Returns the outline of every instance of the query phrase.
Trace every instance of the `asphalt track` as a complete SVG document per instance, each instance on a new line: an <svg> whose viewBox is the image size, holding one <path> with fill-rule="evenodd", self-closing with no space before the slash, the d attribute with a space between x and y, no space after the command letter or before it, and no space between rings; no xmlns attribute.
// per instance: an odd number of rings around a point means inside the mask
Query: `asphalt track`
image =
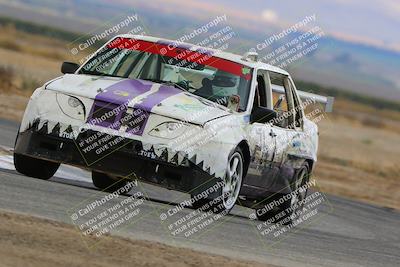
<svg viewBox="0 0 400 267"><path fill-rule="evenodd" d="M168 229L168 222L160 219L160 214L165 213L183 199L187 199L187 195L140 183L138 188L134 188L128 193L132 195L139 190L147 197L140 206L140 213L135 221L113 231L113 234L139 239L151 240L177 246L189 247L198 250L244 259L253 260L284 266L400 266L400 213L389 209L366 204L343 198L328 195L324 196L325 202L318 206L318 214L299 226L274 238L264 236L256 229L260 222L248 220L252 210L237 205L230 215L226 216L203 230L200 234L195 234L189 237L174 237ZM90 180L89 173L72 167L64 166L57 172L55 177L47 181L30 178L17 173L12 167L11 156L2 156L0 160L0 209L38 216L72 224L71 214L76 208L94 198L98 199L108 194L94 188ZM12 148L18 124L0 119L0 145L4 148ZM125 195L107 202L108 207L112 207L129 196ZM184 216L193 213L192 208L183 208L178 216Z"/></svg>

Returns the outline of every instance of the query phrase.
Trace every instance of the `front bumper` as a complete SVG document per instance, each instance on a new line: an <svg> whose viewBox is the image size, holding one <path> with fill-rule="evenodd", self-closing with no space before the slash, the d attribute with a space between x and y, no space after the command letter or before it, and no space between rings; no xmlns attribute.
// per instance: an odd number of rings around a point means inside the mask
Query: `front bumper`
<svg viewBox="0 0 400 267"><path fill-rule="evenodd" d="M58 133L53 131L49 133L38 129L33 125L32 127L18 135L15 147L15 153L80 167L121 177L137 178L143 181L157 184L163 187L188 193L197 194L215 185L218 179L211 175L195 164L186 158L179 164L175 164L167 161L162 157L155 157L155 155L144 151L142 142L101 133L102 137L108 137L107 141L111 142L117 138L121 139L117 149L113 150L107 151L99 156L94 153L84 153L79 144L87 139L89 135L99 133L94 131L90 133L86 132L78 135L77 139L72 139L60 137Z"/></svg>

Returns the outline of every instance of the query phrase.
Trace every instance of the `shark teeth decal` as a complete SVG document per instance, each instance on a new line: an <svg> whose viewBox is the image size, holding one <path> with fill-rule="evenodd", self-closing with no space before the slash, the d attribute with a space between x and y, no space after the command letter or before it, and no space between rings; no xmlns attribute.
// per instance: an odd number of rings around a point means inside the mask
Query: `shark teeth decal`
<svg viewBox="0 0 400 267"><path fill-rule="evenodd" d="M55 129L57 124L59 123L56 122L48 121L48 134L52 134L54 130L58 130L56 129Z"/></svg>
<svg viewBox="0 0 400 267"><path fill-rule="evenodd" d="M45 120L39 120L39 122L37 128L38 131L44 131L42 130L45 123L47 123L47 121ZM47 134L47 129L46 132ZM46 126L47 128L47 125Z"/></svg>
<svg viewBox="0 0 400 267"><path fill-rule="evenodd" d="M197 155L195 154L191 157L190 161L197 165L196 159L197 161Z"/></svg>
<svg viewBox="0 0 400 267"><path fill-rule="evenodd" d="M182 155L182 153L178 152L178 165L181 165L185 157L186 156Z"/></svg>
<svg viewBox="0 0 400 267"><path fill-rule="evenodd" d="M198 164L196 165L203 170L204 161L202 161Z"/></svg>
<svg viewBox="0 0 400 267"><path fill-rule="evenodd" d="M39 129L38 132L42 134L48 134L48 122L46 121L42 121L39 123L39 127L38 125Z"/></svg>
<svg viewBox="0 0 400 267"><path fill-rule="evenodd" d="M164 161L168 161L168 150L165 148L162 152L160 156L160 159Z"/></svg>
<svg viewBox="0 0 400 267"><path fill-rule="evenodd" d="M52 135L56 135L59 136L60 134L60 123L57 123L54 127L51 132Z"/></svg>
<svg viewBox="0 0 400 267"><path fill-rule="evenodd" d="M33 130L37 131L38 130L38 126L40 122L40 119L36 119L32 122L31 126Z"/></svg>
<svg viewBox="0 0 400 267"><path fill-rule="evenodd" d="M175 155L173 152L174 151L169 151L168 156L168 160L166 161L171 162L172 162L172 160Z"/></svg>
<svg viewBox="0 0 400 267"><path fill-rule="evenodd" d="M151 153L153 152L157 155L157 159L166 162L179 166L188 166L190 162L194 164L199 168L211 176L215 176L215 173L211 174L212 169L209 162L206 162L207 159L204 159L198 162L198 155L196 154L192 155L190 159L188 154L181 151L174 151L168 148L164 147L157 147L157 145L143 144L143 150Z"/></svg>
<svg viewBox="0 0 400 267"><path fill-rule="evenodd" d="M151 149L152 145L148 143L144 143L143 146L143 150L147 151Z"/></svg>
<svg viewBox="0 0 400 267"><path fill-rule="evenodd" d="M179 165L178 162L178 153L176 153L172 158L170 162L174 164Z"/></svg>
<svg viewBox="0 0 400 267"><path fill-rule="evenodd" d="M59 122L53 122L45 120L40 120L40 118L37 118L32 121L28 123L28 127L27 130L31 130L35 132L37 132L41 134L47 134L60 137L65 137L64 133L70 134L74 132L74 133L78 131L78 127L63 124Z"/></svg>
<svg viewBox="0 0 400 267"><path fill-rule="evenodd" d="M209 167L205 170L209 175L210 173L210 167Z"/></svg>
<svg viewBox="0 0 400 267"><path fill-rule="evenodd" d="M156 148L154 152L157 157L161 157L161 155L163 152L163 150L159 148Z"/></svg>
<svg viewBox="0 0 400 267"><path fill-rule="evenodd" d="M214 178L216 174L212 167L212 162L207 162L210 160L202 157L200 161L199 155L195 154L190 155L181 151L174 151L164 146L148 143L143 143L143 150L154 154L159 160L173 164L179 166L189 166L189 162L193 163L199 168ZM69 134L77 132L79 128L74 126L68 125L58 122L50 122L46 120L41 120L38 118L28 123L28 129L31 129L42 134L50 134L54 136L65 137L65 134ZM76 139L76 136L71 137Z"/></svg>
<svg viewBox="0 0 400 267"><path fill-rule="evenodd" d="M60 133L62 133L66 131L68 127L68 125L62 124L60 126Z"/></svg>
<svg viewBox="0 0 400 267"><path fill-rule="evenodd" d="M64 132L68 133L72 133L73 131L72 127L70 124Z"/></svg>

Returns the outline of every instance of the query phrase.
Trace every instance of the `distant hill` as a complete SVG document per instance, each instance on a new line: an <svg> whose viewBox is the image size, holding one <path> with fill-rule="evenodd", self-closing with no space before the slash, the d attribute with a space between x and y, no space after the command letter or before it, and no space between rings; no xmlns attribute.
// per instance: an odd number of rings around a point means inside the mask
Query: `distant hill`
<svg viewBox="0 0 400 267"><path fill-rule="evenodd" d="M400 54L372 47L342 41L329 37L320 40L320 45L316 52L302 59L288 67L294 76L300 79L312 81L323 85L344 88L362 94L393 100L400 101ZM123 0L110 1L94 0L54 1L44 0L18 0L10 4L0 3L0 14L40 23L46 25L51 25L71 31L87 33L99 27L108 27L103 24L108 22L111 26L113 19L118 22L118 17L135 12L139 13L141 22L146 28L148 34L170 38L177 37L184 32L188 32L205 22L196 18L168 13L163 13L142 3L139 8L133 9L132 6L139 6L139 4L133 4ZM235 25L236 35L230 50L242 53L259 42L261 34ZM280 30L275 28L267 29L271 34Z"/></svg>

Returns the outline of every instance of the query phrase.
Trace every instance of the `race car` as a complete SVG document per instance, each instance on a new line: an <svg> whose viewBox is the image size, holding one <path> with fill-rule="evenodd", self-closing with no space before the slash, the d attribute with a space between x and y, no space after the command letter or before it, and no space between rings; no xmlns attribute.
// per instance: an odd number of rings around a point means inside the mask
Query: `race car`
<svg viewBox="0 0 400 267"><path fill-rule="evenodd" d="M298 91L289 73L279 68L257 61L257 53L249 52L242 56L199 46L149 36L120 35L109 41L90 57L80 66L74 63L64 62L61 69L64 75L46 83L32 94L19 129L14 150L14 163L17 171L28 176L49 180L54 175L61 163L82 167L91 171L94 185L101 189L111 191L118 189L131 179L137 179L171 189L189 193L193 207L201 209L206 203L219 204L215 211L228 213L236 203L255 209L259 219L267 219L270 215L266 208L269 203L279 203L274 206L275 213L287 207L299 207L298 203L305 198L306 190L297 190L307 183L317 161L318 137L317 125L305 116L303 98L325 104L330 110L333 99ZM278 196L291 196L282 202L276 200Z"/></svg>

